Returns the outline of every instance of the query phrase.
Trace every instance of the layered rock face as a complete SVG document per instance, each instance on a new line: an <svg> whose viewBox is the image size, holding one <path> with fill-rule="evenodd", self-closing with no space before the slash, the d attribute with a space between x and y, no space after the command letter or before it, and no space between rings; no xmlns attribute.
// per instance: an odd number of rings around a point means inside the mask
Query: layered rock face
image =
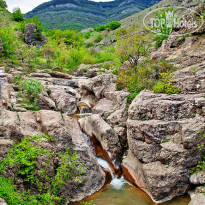
<svg viewBox="0 0 205 205"><path fill-rule="evenodd" d="M62 193L68 204L69 202L79 201L101 189L105 183L105 173L99 165L94 155L90 149L87 143L76 119L69 117L69 116L77 112L77 102L80 98L78 93L79 89L77 80L69 75L57 72L52 72L48 73L40 71L36 71L36 72L24 77L25 78L40 80L43 85L43 92L38 96L39 100L38 105L42 110L36 112L28 110L20 104L21 100L15 87L11 82L16 74L21 74L23 68L11 69L7 75L4 71L4 68L0 69L2 70L1 82L2 86L0 104L0 159L4 158L9 150L12 146L15 140L18 140L23 137L38 134L48 134L57 140L51 144L45 140L42 146L54 153L62 152L63 154L68 147L73 151L77 153L80 163L84 164L85 174L82 174L83 181L74 185L67 183L64 185ZM55 162L50 168L50 173L51 177L54 176L54 170L59 159L54 157L53 161ZM46 159L42 158L38 163L39 167L42 167ZM23 182L17 185L21 191L24 185Z"/></svg>
<svg viewBox="0 0 205 205"><path fill-rule="evenodd" d="M0 158L4 157L12 145L14 140L20 139L21 137L33 135L38 134L43 134L47 133L55 138L57 140L51 144L45 141L42 145L55 153L59 152L64 153L68 147L72 150L77 153L80 163L85 163L84 168L86 173L82 175L83 181L74 186L72 184L66 183L63 189L63 197L69 202L74 201L78 201L102 188L105 182L105 174L101 168L98 164L94 155L90 150L78 125L77 121L65 115L63 116L58 112L46 110L41 110L43 111L35 112L30 111L24 112L18 112L18 114L14 112L8 111L1 111L0 134L0 143L1 149L0 154ZM43 157L38 163L40 169L46 161ZM50 175L54 176L55 163L50 168ZM19 188L23 186L23 184L18 184ZM54 158L53 161L56 162L59 160Z"/></svg>
<svg viewBox="0 0 205 205"><path fill-rule="evenodd" d="M204 139L200 136L199 131L205 132L205 113L201 110L204 110L205 102L204 94L194 94L186 95L182 94L178 95L154 94L150 91L143 91L135 98L130 107L128 113L129 118L127 122L127 132L129 148L129 154L123 162L123 167L124 171L132 182L149 194L153 201L158 202L165 201L179 195L186 193L189 187L189 170L196 165L201 156L197 145Z"/></svg>

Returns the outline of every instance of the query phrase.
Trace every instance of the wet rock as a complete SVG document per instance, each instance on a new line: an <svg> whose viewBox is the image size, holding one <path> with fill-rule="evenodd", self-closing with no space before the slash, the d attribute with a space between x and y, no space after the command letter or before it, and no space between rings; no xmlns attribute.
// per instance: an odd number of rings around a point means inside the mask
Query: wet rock
<svg viewBox="0 0 205 205"><path fill-rule="evenodd" d="M122 147L121 149L119 138L117 134L115 132L99 115L95 114L85 118L79 120L80 125L82 129L87 135L91 137L95 137L100 143L103 149L107 153L109 157L108 160L113 164L116 169L119 169L120 162L120 158L122 151Z"/></svg>

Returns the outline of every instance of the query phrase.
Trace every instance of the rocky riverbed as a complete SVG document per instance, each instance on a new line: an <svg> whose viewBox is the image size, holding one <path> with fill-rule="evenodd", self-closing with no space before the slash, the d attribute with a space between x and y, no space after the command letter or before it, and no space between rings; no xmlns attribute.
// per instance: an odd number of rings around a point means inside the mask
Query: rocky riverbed
<svg viewBox="0 0 205 205"><path fill-rule="evenodd" d="M54 149L61 152L69 147L76 151L85 168L84 181L75 188L67 183L64 194L69 202L78 201L99 191L106 183L106 175L84 137L83 131L90 137L104 154L102 155L112 167L115 173L123 174L126 179L147 193L154 202L163 202L187 193L192 187L205 184L203 172L190 176L190 170L196 166L201 154L197 146L203 139L199 137L199 131L205 132L205 68L203 64L194 74L192 69L188 67L176 72L175 83L180 86L182 93L173 95L155 94L151 91L147 90L142 91L128 108L127 99L128 91L116 91L116 76L108 72L104 74L97 72L96 68L91 68L92 75L78 77L77 72L74 76L54 71L48 72L41 70L23 76L24 79L38 79L43 85L43 92L39 96L39 103L40 111L30 111L19 103L23 100L18 96L18 88L13 82L15 75L22 74L23 68L19 67L10 69L8 73L4 72L5 68L1 67L0 77L1 81L0 140L0 159L4 157L15 140L25 136L33 135L39 133L47 133L57 139L50 149ZM72 116L81 112L85 107L92 111L92 115L77 119ZM204 198L201 194L197 192L191 195L195 199L197 194ZM128 154L123 151L129 147Z"/></svg>

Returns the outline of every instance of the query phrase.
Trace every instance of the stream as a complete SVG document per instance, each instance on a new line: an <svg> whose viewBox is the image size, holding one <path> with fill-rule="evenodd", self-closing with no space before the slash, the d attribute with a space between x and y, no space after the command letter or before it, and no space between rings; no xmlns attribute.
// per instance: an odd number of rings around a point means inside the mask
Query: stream
<svg viewBox="0 0 205 205"><path fill-rule="evenodd" d="M88 202L92 201L94 205L156 205L147 194L140 189L133 185L125 179L124 178L123 176L118 177L117 178L113 172L113 170L108 162L101 158L101 156L98 152L96 148L90 138L90 137L85 134L84 135L85 139L90 149L96 157L96 159L98 163L102 168L110 173L111 177L111 181L104 186L101 190L86 198L80 202L74 203L76 205L81 205L83 201L84 202ZM177 197L167 202L159 204L162 205L188 205L190 201L190 198L188 194L186 195ZM87 109L86 111L74 116L73 117L77 119L91 115L88 111Z"/></svg>

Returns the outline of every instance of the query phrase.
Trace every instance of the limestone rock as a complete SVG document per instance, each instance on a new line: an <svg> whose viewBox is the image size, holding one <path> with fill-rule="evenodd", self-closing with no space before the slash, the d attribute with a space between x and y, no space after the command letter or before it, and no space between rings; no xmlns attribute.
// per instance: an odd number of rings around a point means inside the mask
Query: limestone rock
<svg viewBox="0 0 205 205"><path fill-rule="evenodd" d="M94 114L98 114L102 116L102 117L106 117L111 113L115 112L119 107L119 105L112 101L108 100L105 98L102 99L98 102L96 106L93 107L92 112Z"/></svg>
<svg viewBox="0 0 205 205"><path fill-rule="evenodd" d="M62 111L63 112L67 113L69 115L74 114L77 110L77 100L75 91L72 90L72 88L67 88L59 86L47 86L48 89L52 89L51 90L50 98L56 103L57 107L57 109Z"/></svg>
<svg viewBox="0 0 205 205"><path fill-rule="evenodd" d="M133 183L149 194L153 201L158 203L169 200L179 195L186 193L190 185L189 179L190 173L190 169L196 166L202 155L198 148L198 144L204 143L204 138L200 136L199 129L203 134L205 131L205 120L203 112L197 112L204 107L204 102L203 93L199 94L181 94L177 95L155 94L152 92L144 90L134 100L130 106L128 111L127 130L127 134L129 149L128 155L123 161L123 168L125 176Z"/></svg>
<svg viewBox="0 0 205 205"><path fill-rule="evenodd" d="M25 43L26 43L30 45L34 45L38 47L39 47L44 44L45 37L43 36L42 35L40 30L35 23L30 23L25 25L25 33L24 31L25 39Z"/></svg>
<svg viewBox="0 0 205 205"><path fill-rule="evenodd" d="M198 98L202 98L204 94L188 95L180 95L176 94L172 95L160 94L155 94L152 92L145 90L144 90L136 97L132 103L129 108L129 118L131 119L142 120L149 120L153 119L160 120L174 120L186 118L189 118L195 115L196 113L197 108L201 108L196 105L196 99ZM205 98L204 101L205 103Z"/></svg>
<svg viewBox="0 0 205 205"><path fill-rule="evenodd" d="M204 185L205 183L205 172L203 169L202 171L198 171L198 172L191 175L190 178L190 182L191 184L200 185Z"/></svg>
<svg viewBox="0 0 205 205"><path fill-rule="evenodd" d="M88 136L92 137L94 136L101 145L104 151L105 150L109 156L108 160L112 163L116 169L119 169L120 159L121 154L122 152L122 148L121 148L118 135L115 133L114 129L111 128L99 115L95 114L94 114L89 117L84 118L79 120L80 125L82 129Z"/></svg>
<svg viewBox="0 0 205 205"><path fill-rule="evenodd" d="M119 109L112 113L111 114L107 119L107 122L112 125L125 126L126 124L126 122L128 117L128 113L126 109L126 107Z"/></svg>
<svg viewBox="0 0 205 205"><path fill-rule="evenodd" d="M1 197L0 200L0 205L7 205L7 204Z"/></svg>

